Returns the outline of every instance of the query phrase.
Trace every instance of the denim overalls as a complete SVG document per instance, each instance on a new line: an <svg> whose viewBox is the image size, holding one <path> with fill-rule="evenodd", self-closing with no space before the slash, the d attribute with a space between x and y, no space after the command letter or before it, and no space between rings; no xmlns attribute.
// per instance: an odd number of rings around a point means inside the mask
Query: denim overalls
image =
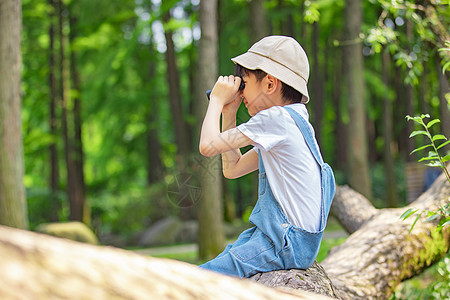
<svg viewBox="0 0 450 300"><path fill-rule="evenodd" d="M322 194L320 230L316 232L309 232L292 225L283 212L273 194L266 176L264 165L259 150L259 197L250 217L250 222L256 226L245 230L234 243L227 246L224 251L214 259L200 266L220 273L242 277L249 277L257 273L283 269L307 269L312 265L318 253L327 218L335 191L334 175L329 165L323 162L312 132L307 123L295 110L285 107L300 128L306 141L316 160L321 167Z"/></svg>

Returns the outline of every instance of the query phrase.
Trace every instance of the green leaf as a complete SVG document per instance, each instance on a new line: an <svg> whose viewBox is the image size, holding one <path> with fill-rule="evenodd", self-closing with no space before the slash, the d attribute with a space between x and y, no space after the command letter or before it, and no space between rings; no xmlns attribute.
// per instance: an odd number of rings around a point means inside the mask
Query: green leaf
<svg viewBox="0 0 450 300"><path fill-rule="evenodd" d="M427 128L429 128L435 124L440 122L440 121L439 119L435 119L427 123Z"/></svg>
<svg viewBox="0 0 450 300"><path fill-rule="evenodd" d="M423 124L422 118L420 117L412 117L408 115L406 117L407 121L413 120L415 122L421 124Z"/></svg>
<svg viewBox="0 0 450 300"><path fill-rule="evenodd" d="M445 63L442 69L442 73L445 75L446 70L449 68L450 68L450 61L446 63Z"/></svg>
<svg viewBox="0 0 450 300"><path fill-rule="evenodd" d="M425 131L414 131L410 134L409 138L413 137L417 135L425 135L429 137L431 140L431 137L429 133Z"/></svg>
<svg viewBox="0 0 450 300"><path fill-rule="evenodd" d="M431 216L430 216L425 220L423 221L425 222L429 222L434 220L440 217L440 215L434 212L433 211Z"/></svg>
<svg viewBox="0 0 450 300"><path fill-rule="evenodd" d="M431 167L442 167L440 161L434 161L436 162L431 162L424 165Z"/></svg>
<svg viewBox="0 0 450 300"><path fill-rule="evenodd" d="M417 161L420 162L428 160L437 160L440 158L436 155L434 156L422 157L422 158Z"/></svg>
<svg viewBox="0 0 450 300"><path fill-rule="evenodd" d="M413 223L409 231L410 234L411 232L419 219L421 216L423 212L419 213L421 214L418 214Z"/></svg>
<svg viewBox="0 0 450 300"><path fill-rule="evenodd" d="M437 140L447 140L447 139L444 135L440 134L436 134L438 135L433 136L432 140L433 142Z"/></svg>
<svg viewBox="0 0 450 300"><path fill-rule="evenodd" d="M441 228L445 226L450 225L450 218L447 218L443 220L447 220L442 224L439 224L440 229Z"/></svg>
<svg viewBox="0 0 450 300"><path fill-rule="evenodd" d="M450 161L450 154L448 155L447 155L443 157L442 158L442 162L444 162L444 163L448 161Z"/></svg>
<svg viewBox="0 0 450 300"><path fill-rule="evenodd" d="M423 146L416 149L411 152L410 155L418 151L424 150L425 149L429 147L430 147L434 146L432 144L428 144L428 145Z"/></svg>
<svg viewBox="0 0 450 300"><path fill-rule="evenodd" d="M443 147L449 144L450 143L450 139L449 141L443 143L436 148L438 150Z"/></svg>
<svg viewBox="0 0 450 300"><path fill-rule="evenodd" d="M405 220L413 214L417 212L419 210L414 208L409 208L408 210L403 213L400 217L401 219Z"/></svg>

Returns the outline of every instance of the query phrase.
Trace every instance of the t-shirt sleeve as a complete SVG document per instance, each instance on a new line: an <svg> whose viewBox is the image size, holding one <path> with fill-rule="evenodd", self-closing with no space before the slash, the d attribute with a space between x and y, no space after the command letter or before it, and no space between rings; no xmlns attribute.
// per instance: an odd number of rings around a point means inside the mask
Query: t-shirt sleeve
<svg viewBox="0 0 450 300"><path fill-rule="evenodd" d="M285 116L283 114L280 107L274 107L261 111L254 116L247 122L237 126L237 129L249 138L254 141L254 146L263 150L268 151L285 140L286 136Z"/></svg>

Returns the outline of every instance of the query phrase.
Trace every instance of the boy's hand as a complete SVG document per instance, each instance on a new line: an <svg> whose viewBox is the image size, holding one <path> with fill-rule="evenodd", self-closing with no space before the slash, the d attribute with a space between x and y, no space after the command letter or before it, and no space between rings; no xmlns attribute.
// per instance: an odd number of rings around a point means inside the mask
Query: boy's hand
<svg viewBox="0 0 450 300"><path fill-rule="evenodd" d="M223 115L229 115L233 117L237 115L236 114L242 102L243 97L242 99L241 93L238 93L237 97L223 107L222 112Z"/></svg>
<svg viewBox="0 0 450 300"><path fill-rule="evenodd" d="M236 77L232 75L228 76L220 76L217 81L213 89L210 97L210 101L216 102L224 106L231 102L238 101L235 99L240 99L239 84L240 86L241 79L240 77Z"/></svg>

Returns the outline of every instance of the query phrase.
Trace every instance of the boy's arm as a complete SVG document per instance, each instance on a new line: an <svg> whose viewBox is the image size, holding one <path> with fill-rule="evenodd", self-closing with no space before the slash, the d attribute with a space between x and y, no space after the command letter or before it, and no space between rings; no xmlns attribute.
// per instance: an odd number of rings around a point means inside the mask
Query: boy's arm
<svg viewBox="0 0 450 300"><path fill-rule="evenodd" d="M242 155L240 149L234 149L229 151L222 153L222 159L223 173L226 178L231 179L238 178L249 173L254 171L258 169L258 155L256 151L251 150ZM228 130L235 130L248 139L248 138L237 129L236 128L236 113L232 114L233 113L222 112L222 131L225 132Z"/></svg>
<svg viewBox="0 0 450 300"><path fill-rule="evenodd" d="M252 140L243 134L236 128L236 113L241 101L238 89L240 83L240 79L233 76L225 77L220 76L211 94L210 100L201 131L199 149L201 154L207 156L212 156L223 153L223 160L224 164L223 168L224 176L234 178L239 177L257 169L258 165L257 155L255 151L250 151L245 155L241 155L239 148L252 144ZM223 122L222 134L219 127L221 113L223 116Z"/></svg>

